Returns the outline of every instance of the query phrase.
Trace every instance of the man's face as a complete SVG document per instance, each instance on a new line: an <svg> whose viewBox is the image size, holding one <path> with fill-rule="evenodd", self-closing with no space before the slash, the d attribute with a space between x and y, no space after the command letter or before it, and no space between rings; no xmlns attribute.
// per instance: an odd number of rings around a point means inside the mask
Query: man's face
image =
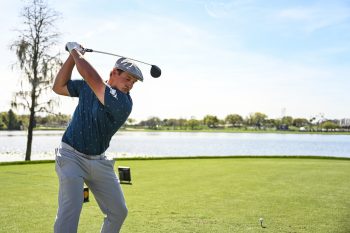
<svg viewBox="0 0 350 233"><path fill-rule="evenodd" d="M128 93L133 87L133 86L138 80L130 74L126 72L121 72L121 74L118 70L114 69L111 72L110 78L108 82L108 84L115 88L116 88L124 93Z"/></svg>

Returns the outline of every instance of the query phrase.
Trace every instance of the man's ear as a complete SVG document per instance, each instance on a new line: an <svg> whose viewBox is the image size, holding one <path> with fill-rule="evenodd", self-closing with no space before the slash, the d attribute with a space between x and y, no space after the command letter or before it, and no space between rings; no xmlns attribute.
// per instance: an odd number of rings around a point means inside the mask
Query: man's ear
<svg viewBox="0 0 350 233"><path fill-rule="evenodd" d="M114 73L118 71L114 68L113 68L110 73L110 77L114 74L116 74Z"/></svg>

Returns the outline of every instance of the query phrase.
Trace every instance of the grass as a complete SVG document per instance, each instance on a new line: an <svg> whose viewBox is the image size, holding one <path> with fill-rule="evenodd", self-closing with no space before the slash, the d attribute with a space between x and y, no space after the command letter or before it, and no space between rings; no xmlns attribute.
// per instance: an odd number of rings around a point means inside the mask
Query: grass
<svg viewBox="0 0 350 233"><path fill-rule="evenodd" d="M211 232L270 232L341 233L350 232L350 181L350 160L309 158L203 158L191 159L131 160L117 161L117 166L130 166L133 185L122 185L129 209L129 215L121 232ZM0 166L0 179L1 183L0 196L0 232L52 232L57 206L57 179L54 169L54 162L34 164ZM80 233L99 232L103 217L93 197L91 197L89 203L84 204L79 227ZM259 224L260 217L264 218L264 229Z"/></svg>

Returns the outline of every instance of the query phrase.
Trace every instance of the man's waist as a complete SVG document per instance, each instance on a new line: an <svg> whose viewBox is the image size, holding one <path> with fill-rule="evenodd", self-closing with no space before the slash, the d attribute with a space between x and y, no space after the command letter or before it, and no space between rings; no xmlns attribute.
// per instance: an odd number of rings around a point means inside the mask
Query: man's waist
<svg viewBox="0 0 350 233"><path fill-rule="evenodd" d="M95 155L87 154L81 152L70 145L62 141L60 145L60 149L65 149L73 152L78 155L87 159L94 160L104 159L106 158L105 153Z"/></svg>

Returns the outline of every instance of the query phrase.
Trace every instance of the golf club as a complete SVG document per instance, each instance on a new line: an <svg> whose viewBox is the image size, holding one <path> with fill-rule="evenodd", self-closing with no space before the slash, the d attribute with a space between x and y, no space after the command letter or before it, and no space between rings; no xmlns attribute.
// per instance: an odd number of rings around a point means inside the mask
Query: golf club
<svg viewBox="0 0 350 233"><path fill-rule="evenodd" d="M85 48L84 47L84 51L87 52L92 52L104 54L113 56L122 57L138 62L148 65L152 66L151 67L150 73L153 78L157 78L161 76L161 70L158 66L138 60L130 58L120 55L107 52L99 51L91 49Z"/></svg>

